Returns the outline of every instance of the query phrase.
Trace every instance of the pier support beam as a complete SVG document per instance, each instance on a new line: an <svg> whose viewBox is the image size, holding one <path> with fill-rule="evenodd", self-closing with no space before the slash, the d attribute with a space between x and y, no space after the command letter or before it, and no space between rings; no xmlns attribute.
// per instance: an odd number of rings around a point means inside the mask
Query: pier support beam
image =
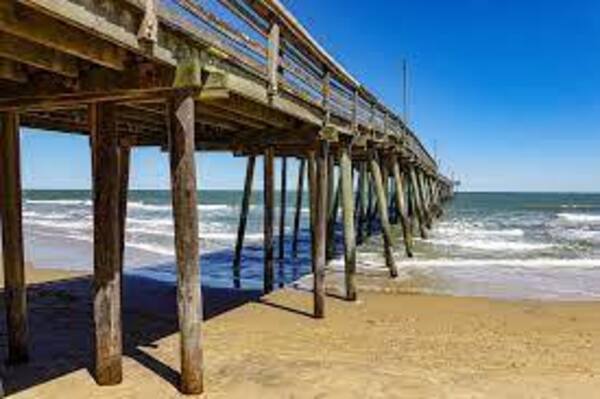
<svg viewBox="0 0 600 399"><path fill-rule="evenodd" d="M19 115L14 112L8 112L0 114L0 219L2 223L2 248L4 275L4 290L8 339L8 361L13 364L28 361L28 334L27 301L22 224L22 198L19 133Z"/></svg>
<svg viewBox="0 0 600 399"><path fill-rule="evenodd" d="M327 225L326 248L326 260L329 261L334 258L335 246L335 225L337 217L337 203L338 199L337 194L337 190L335 186L335 155L330 153L327 162L328 175L327 184L327 199L328 203L327 208Z"/></svg>
<svg viewBox="0 0 600 399"><path fill-rule="evenodd" d="M311 251L312 269L313 274L315 273L316 257L316 234L317 224L316 220L317 212L316 208L318 192L317 185L317 176L316 151L309 151L307 155L308 178L309 192L310 214Z"/></svg>
<svg viewBox="0 0 600 399"><path fill-rule="evenodd" d="M357 300L357 292L355 280L356 268L356 240L354 212L354 206L352 170L352 165L350 153L350 144L346 143L342 143L340 150L340 179L343 214L344 240L345 274L346 299L352 301Z"/></svg>
<svg viewBox="0 0 600 399"><path fill-rule="evenodd" d="M397 213L402 229L406 255L410 258L414 257L412 248L413 244L412 239L413 241L410 223L407 216L407 210L405 202L403 182L398 160L394 157L392 166L396 190L396 194L395 196Z"/></svg>
<svg viewBox="0 0 600 399"><path fill-rule="evenodd" d="M365 227L367 216L368 192L368 186L369 184L367 172L367 164L361 161L359 164L358 194L359 201L358 202L358 207L357 240L357 244L361 246L364 241L365 237Z"/></svg>
<svg viewBox="0 0 600 399"><path fill-rule="evenodd" d="M427 229L432 229L432 222L430 198L429 198L425 182L423 173L418 170L415 172L417 178L418 190L420 194L423 215L424 219Z"/></svg>
<svg viewBox="0 0 600 399"><path fill-rule="evenodd" d="M302 204L304 192L304 182L306 163L306 159L301 159L298 172L298 181L296 195L296 204L294 220L293 238L292 247L292 252L294 257L297 257L298 251L298 243L300 226L302 209Z"/></svg>
<svg viewBox="0 0 600 399"><path fill-rule="evenodd" d="M241 288L241 258L247 223L247 219L252 192L252 187L254 176L256 157L253 155L248 158L245 180L243 196L240 214L234 257L233 267L234 287L237 288Z"/></svg>
<svg viewBox="0 0 600 399"><path fill-rule="evenodd" d="M177 291L178 314L180 334L181 377L180 389L183 394L201 394L203 390L203 351L201 329L203 319L199 259L199 237L196 170L195 159L195 102L193 96L182 93L171 98L169 104L170 164L176 252L178 285Z"/></svg>
<svg viewBox="0 0 600 399"><path fill-rule="evenodd" d="M315 193L315 198L316 202L314 206L315 215L314 222L314 252L313 256L314 282L313 292L314 298L314 317L318 319L324 318L325 286L326 246L327 222L328 198L328 172L329 143L322 140L319 144L319 149L316 155L316 168L315 185L312 191Z"/></svg>
<svg viewBox="0 0 600 399"><path fill-rule="evenodd" d="M284 259L285 251L285 226L287 202L287 157L282 157L281 179L280 202L280 209L279 232L279 259L282 260Z"/></svg>
<svg viewBox="0 0 600 399"><path fill-rule="evenodd" d="M377 198L377 206L381 222L384 245L384 252L387 266L390 272L391 277L397 277L398 273L393 254L393 245L394 241L391 227L389 222L387 202L379 164L376 159L373 150L369 150L369 163L373 182Z"/></svg>
<svg viewBox="0 0 600 399"><path fill-rule="evenodd" d="M264 153L264 227L264 291L265 294L272 292L274 288L274 251L273 232L275 191L274 182L274 168L275 164L273 147L268 147Z"/></svg>
<svg viewBox="0 0 600 399"><path fill-rule="evenodd" d="M95 360L95 376L99 385L116 385L122 381L122 313L121 309L122 247L122 215L120 166L119 157L120 152L117 128L117 106L111 103L98 103L90 106L90 120L92 124L92 137L94 224L94 313L96 343Z"/></svg>
<svg viewBox="0 0 600 399"><path fill-rule="evenodd" d="M426 222L425 217L423 211L423 204L415 169L414 167L410 167L409 173L411 184L411 190L413 205L413 209L418 221L419 231L422 239L427 239L428 237L426 226Z"/></svg>

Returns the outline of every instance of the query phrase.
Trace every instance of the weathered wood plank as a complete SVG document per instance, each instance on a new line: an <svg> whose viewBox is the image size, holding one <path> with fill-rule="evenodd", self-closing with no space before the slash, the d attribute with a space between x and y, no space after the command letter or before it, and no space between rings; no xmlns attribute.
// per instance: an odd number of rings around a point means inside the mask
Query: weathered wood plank
<svg viewBox="0 0 600 399"><path fill-rule="evenodd" d="M71 78L76 78L79 74L79 67L76 59L70 56L57 51L4 33L0 42L0 57L1 57L66 77Z"/></svg>
<svg viewBox="0 0 600 399"><path fill-rule="evenodd" d="M28 81L28 77L21 64L5 59L0 59L0 79L10 81L16 83L25 83Z"/></svg>
<svg viewBox="0 0 600 399"><path fill-rule="evenodd" d="M2 227L2 252L5 284L4 289L6 312L9 363L20 363L28 360L28 334L27 299L24 256L22 221L22 198L19 129L19 116L15 113L0 113L0 219Z"/></svg>
<svg viewBox="0 0 600 399"><path fill-rule="evenodd" d="M181 374L180 389L184 394L201 394L203 390L203 349L201 331L203 315L200 282L197 194L195 155L195 131L194 114L195 102L191 93L184 93L170 98L168 106L169 119L171 187L172 193L178 283L177 290L178 314L180 333Z"/></svg>
<svg viewBox="0 0 600 399"><path fill-rule="evenodd" d="M90 106L90 121L92 132L94 227L94 315L96 343L95 376L99 385L116 385L122 381L122 328L121 305L121 244L120 201L119 156L116 105L109 103Z"/></svg>
<svg viewBox="0 0 600 399"><path fill-rule="evenodd" d="M264 292L269 293L273 291L274 287L274 251L273 234L274 208L275 196L274 173L274 147L268 147L264 153L264 220L263 224L264 234Z"/></svg>
<svg viewBox="0 0 600 399"><path fill-rule="evenodd" d="M236 288L241 288L241 258L247 223L247 218L252 192L252 184L253 184L256 159L255 155L248 158L242 203L240 213L240 217L234 256L233 268L234 284Z"/></svg>
<svg viewBox="0 0 600 399"><path fill-rule="evenodd" d="M121 71L125 69L125 51L112 43L99 39L91 35L86 35L84 31L72 27L45 15L21 7L16 10L11 9L9 2L0 6L0 31L38 44L105 67Z"/></svg>

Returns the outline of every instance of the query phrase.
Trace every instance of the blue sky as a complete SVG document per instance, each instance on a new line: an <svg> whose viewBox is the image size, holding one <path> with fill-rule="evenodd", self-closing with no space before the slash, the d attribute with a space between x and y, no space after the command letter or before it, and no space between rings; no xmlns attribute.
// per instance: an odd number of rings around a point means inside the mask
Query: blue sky
<svg viewBox="0 0 600 399"><path fill-rule="evenodd" d="M356 0L286 0L286 4L320 42L353 74L394 109L401 111L401 62L406 57L410 63L411 85L410 122L428 148L436 147L444 171L452 170L462 181L464 190L507 191L600 191L600 2L596 0L551 1L531 0L438 0L408 1L371 0L367 3ZM89 146L84 138L27 132L23 137L24 185L28 188L89 188ZM200 184L202 188L242 188L245 161L226 155L199 155ZM165 155L156 150L137 150L133 157L132 188L168 188L168 163ZM259 172L255 184L260 187L261 181ZM291 179L296 172L292 166Z"/></svg>

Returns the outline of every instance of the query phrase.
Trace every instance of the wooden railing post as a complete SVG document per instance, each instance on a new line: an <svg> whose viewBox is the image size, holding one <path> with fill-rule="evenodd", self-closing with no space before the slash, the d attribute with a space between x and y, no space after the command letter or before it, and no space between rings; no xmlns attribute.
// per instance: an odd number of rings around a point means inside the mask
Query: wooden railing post
<svg viewBox="0 0 600 399"><path fill-rule="evenodd" d="M328 71L326 71L323 77L322 90L322 106L325 112L324 117L323 126L327 126L329 124L331 117L331 73Z"/></svg>
<svg viewBox="0 0 600 399"><path fill-rule="evenodd" d="M268 38L268 57L267 61L268 75L268 93L271 98L278 94L279 86L280 49L280 28L278 24L274 23L271 27Z"/></svg>

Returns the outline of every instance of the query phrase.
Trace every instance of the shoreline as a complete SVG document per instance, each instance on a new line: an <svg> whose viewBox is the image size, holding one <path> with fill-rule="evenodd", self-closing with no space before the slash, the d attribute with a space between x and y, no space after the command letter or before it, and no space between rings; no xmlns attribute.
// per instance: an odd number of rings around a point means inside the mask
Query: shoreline
<svg viewBox="0 0 600 399"><path fill-rule="evenodd" d="M233 298L230 290L208 290L204 299L215 307L207 313L204 331L207 398L265 398L294 397L302 398L417 397L592 397L600 388L600 356L594 348L600 347L600 339L595 332L600 328L600 302L580 302L514 301L404 293L389 289L378 292L360 290L358 303L349 303L332 296L327 297L326 319L318 321L311 318L312 296L307 292L286 288L261 299L250 294L245 298ZM109 388L98 388L87 369L93 360L90 346L91 326L90 277L78 273L28 268L31 328L33 353L30 364L5 370L5 388L17 398L65 396L66 388L72 397L140 398L148 396L177 397L178 339L173 287L140 277L125 276L124 294L124 379L121 385Z"/></svg>

